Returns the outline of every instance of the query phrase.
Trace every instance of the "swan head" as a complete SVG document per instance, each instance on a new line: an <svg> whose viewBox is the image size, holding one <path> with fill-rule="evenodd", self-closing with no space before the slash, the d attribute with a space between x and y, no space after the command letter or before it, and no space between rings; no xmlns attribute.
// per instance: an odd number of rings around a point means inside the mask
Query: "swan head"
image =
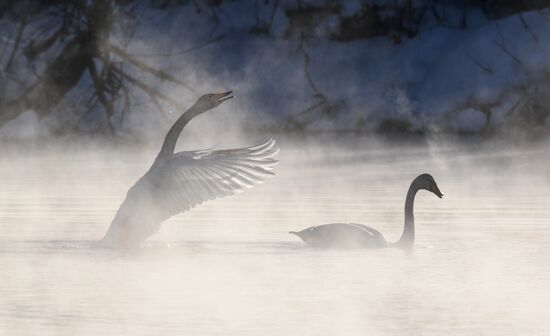
<svg viewBox="0 0 550 336"><path fill-rule="evenodd" d="M429 174L423 174L418 176L415 180L416 183L419 189L423 189L429 191L433 193L440 198L444 197L443 196L443 195L439 189L433 177Z"/></svg>
<svg viewBox="0 0 550 336"><path fill-rule="evenodd" d="M233 98L232 94L233 90L221 93L211 93L202 95L193 106L195 110L198 114L205 112L216 107L226 100Z"/></svg>

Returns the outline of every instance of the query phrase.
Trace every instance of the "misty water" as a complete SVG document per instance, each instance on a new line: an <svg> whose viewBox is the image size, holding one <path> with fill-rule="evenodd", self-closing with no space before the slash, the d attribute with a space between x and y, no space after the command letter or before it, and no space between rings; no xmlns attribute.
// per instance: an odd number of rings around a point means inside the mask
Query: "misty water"
<svg viewBox="0 0 550 336"><path fill-rule="evenodd" d="M282 143L276 175L263 184L238 195L205 203L164 223L162 230L137 251L118 251L90 247L105 233L128 188L148 169L154 157L155 150L120 149L20 150L11 147L0 159L0 334L5 335L323 335L548 335L550 331L550 179L550 150L543 147L507 149L503 146L437 146L433 144L379 146L370 139L357 138L347 143ZM367 250L320 250L307 247L288 231L329 222L354 222L372 225L390 241L397 240L402 231L404 196L413 177L425 171L432 174L445 195L442 200L425 191L418 192L415 205L417 242L412 252L393 249Z"/></svg>

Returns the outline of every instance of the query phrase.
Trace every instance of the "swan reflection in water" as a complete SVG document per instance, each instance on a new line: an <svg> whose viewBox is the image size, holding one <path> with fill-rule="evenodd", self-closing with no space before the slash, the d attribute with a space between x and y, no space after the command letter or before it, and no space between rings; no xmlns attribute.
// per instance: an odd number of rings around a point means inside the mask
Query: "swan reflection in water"
<svg viewBox="0 0 550 336"><path fill-rule="evenodd" d="M307 228L301 231L290 231L290 233L295 235L302 239L306 244L316 247L325 248L376 248L395 247L405 249L409 249L414 245L415 237L415 224L413 210L416 193L420 190L426 190L431 192L440 198L443 197L433 177L428 174L422 174L415 178L411 184L407 193L405 205L405 218L404 229L400 239L396 242L388 242L380 232L366 225L351 223L334 223L315 226Z"/></svg>
<svg viewBox="0 0 550 336"><path fill-rule="evenodd" d="M174 153L177 140L184 127L195 117L219 105L232 97L232 90L224 93L204 95L176 121L167 134L159 154L148 172L131 187L104 237L97 245L102 247L121 248L137 248L149 237L158 231L162 222L174 215L188 210L205 201L234 194L246 188L262 182L264 177L275 174L271 170L277 162L273 157L279 152L273 139L259 145L245 148L221 150L199 150Z"/></svg>

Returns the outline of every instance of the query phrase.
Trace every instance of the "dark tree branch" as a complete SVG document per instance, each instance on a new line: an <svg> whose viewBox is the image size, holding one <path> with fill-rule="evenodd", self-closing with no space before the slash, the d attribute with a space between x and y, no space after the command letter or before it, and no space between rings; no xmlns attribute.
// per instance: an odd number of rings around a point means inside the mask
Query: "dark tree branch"
<svg viewBox="0 0 550 336"><path fill-rule="evenodd" d="M119 57L139 68L140 70L151 74L162 80L167 80L178 84L184 87L194 94L195 92L190 86L183 82L179 80L170 74L162 70L158 70L147 64L139 60L125 51L113 45L106 43L105 48L109 51L115 54Z"/></svg>
<svg viewBox="0 0 550 336"><path fill-rule="evenodd" d="M32 41L24 48L23 53L27 58L32 59L36 57L37 55L42 53L46 51L62 36L64 30L64 26L59 28L53 34L45 39L38 42Z"/></svg>
<svg viewBox="0 0 550 336"><path fill-rule="evenodd" d="M483 71L489 74L494 74L494 72L492 68L488 65L484 65L482 64L473 57L468 51L464 50L465 55L467 56L470 61L476 65Z"/></svg>
<svg viewBox="0 0 550 336"><path fill-rule="evenodd" d="M273 9L269 20L267 28L269 32L271 30L273 24L274 18L278 8L279 8L281 0L275 0L274 3Z"/></svg>
<svg viewBox="0 0 550 336"><path fill-rule="evenodd" d="M114 68L113 71L117 72L121 77L148 94L149 95L163 100L171 104L175 107L181 110L185 109L183 105L170 97L163 94L137 79L131 76L118 68Z"/></svg>
<svg viewBox="0 0 550 336"><path fill-rule="evenodd" d="M120 122L121 126L124 122L124 119L127 112L129 112L130 108L130 101L128 89L126 86L122 86L123 98L124 105L121 113Z"/></svg>
<svg viewBox="0 0 550 336"><path fill-rule="evenodd" d="M302 54L304 61L304 74L310 86L314 92L313 96L317 101L304 110L287 118L283 124L285 128L295 128L302 129L313 120L311 117L312 113L316 111L320 112L326 116L330 116L339 109L339 105L332 104L324 94L319 89L315 83L309 71L311 59L305 48L306 37L302 35L297 51ZM298 121L298 117L302 118L302 122ZM303 120L305 118L308 120Z"/></svg>
<svg viewBox="0 0 550 336"><path fill-rule="evenodd" d="M522 65L522 62L511 52L508 49L505 45L505 41L500 28L499 24L497 22L496 26L498 35L499 35L500 41L493 41L493 45L494 44L498 47L505 53L513 59L517 64Z"/></svg>
<svg viewBox="0 0 550 336"><path fill-rule="evenodd" d="M305 38L302 36L300 43L298 47L297 51L302 53L304 61L304 73L309 84L315 93L315 95L322 99L326 100L325 96L323 95L317 87L312 78L309 72L310 59L309 55L305 49Z"/></svg>
<svg viewBox="0 0 550 336"><path fill-rule="evenodd" d="M18 30L16 34L16 39L9 58L3 70L7 72L10 69L19 49L21 42L24 30L26 26L27 21L27 17L26 16L21 19L21 22L18 29Z"/></svg>
<svg viewBox="0 0 550 336"><path fill-rule="evenodd" d="M93 60L91 60L89 64L89 71L95 88L95 92L101 104L105 107L107 123L111 134L114 134L114 128L112 124L110 119L113 114L113 105L112 101L109 101L105 95L105 88L104 83L98 73L97 69Z"/></svg>
<svg viewBox="0 0 550 336"><path fill-rule="evenodd" d="M529 33L533 39L536 44L538 44L539 41L537 36L536 35L532 30L521 13L518 15L523 26Z"/></svg>
<svg viewBox="0 0 550 336"><path fill-rule="evenodd" d="M225 37L226 35L225 34L221 34L195 46L185 50L175 51L176 52L162 53L149 54L141 53L133 53L134 56L139 57L149 58L150 57L170 57L179 56L199 50L209 45L219 41Z"/></svg>

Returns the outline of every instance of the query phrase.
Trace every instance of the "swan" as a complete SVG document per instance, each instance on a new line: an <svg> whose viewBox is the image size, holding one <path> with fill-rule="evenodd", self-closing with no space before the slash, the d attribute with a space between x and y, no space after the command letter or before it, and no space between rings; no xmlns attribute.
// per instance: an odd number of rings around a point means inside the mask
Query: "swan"
<svg viewBox="0 0 550 336"><path fill-rule="evenodd" d="M128 191L125 199L116 214L106 234L97 245L101 247L120 248L137 248L149 237L158 231L162 222L174 215L189 210L199 204L219 197L228 196L261 182L265 176L274 175L271 170L278 161L273 158L279 150L275 147L275 140L271 139L260 145L245 148L221 150L199 150L174 153L177 140L184 127L195 117L219 105L232 97L232 91L221 93L212 93L201 96L194 105L181 115L168 132L159 153L151 167Z"/></svg>
<svg viewBox="0 0 550 336"><path fill-rule="evenodd" d="M410 248L414 245L415 237L415 225L413 211L416 193L420 190L427 190L433 193L440 198L443 197L433 177L428 174L421 174L413 180L407 193L405 205L405 218L404 229L400 239L396 242L388 242L380 232L366 225L351 223L337 223L327 224L310 227L298 232L292 231L288 232L299 237L307 244L312 246L325 248L334 247L376 248L393 247L406 249Z"/></svg>

